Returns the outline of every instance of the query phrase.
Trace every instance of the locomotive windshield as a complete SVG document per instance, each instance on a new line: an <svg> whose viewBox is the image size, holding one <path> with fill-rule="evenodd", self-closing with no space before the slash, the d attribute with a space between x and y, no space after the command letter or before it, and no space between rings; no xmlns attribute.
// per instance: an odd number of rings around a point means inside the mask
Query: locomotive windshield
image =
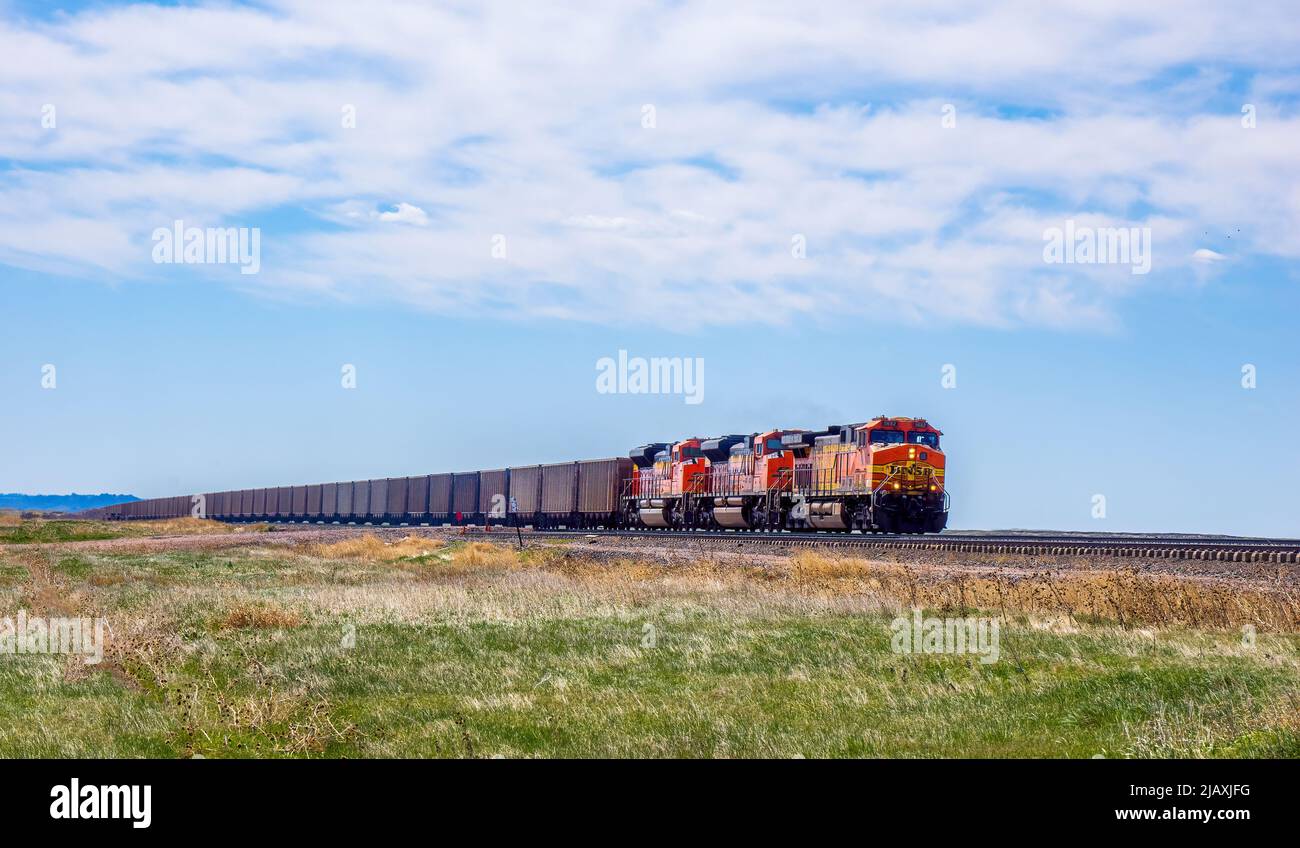
<svg viewBox="0 0 1300 848"><path fill-rule="evenodd" d="M870 432L869 439L871 443L894 444L904 442L904 432L897 430L881 430L877 429Z"/></svg>
<svg viewBox="0 0 1300 848"><path fill-rule="evenodd" d="M938 434L925 432L913 432L909 434L909 441L937 449L939 445Z"/></svg>

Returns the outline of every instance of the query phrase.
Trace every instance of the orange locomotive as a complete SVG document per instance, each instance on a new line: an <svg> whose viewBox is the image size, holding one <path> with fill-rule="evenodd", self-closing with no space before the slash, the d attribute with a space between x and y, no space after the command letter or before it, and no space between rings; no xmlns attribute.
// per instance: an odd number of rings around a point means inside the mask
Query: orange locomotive
<svg viewBox="0 0 1300 848"><path fill-rule="evenodd" d="M625 521L630 525L641 524L648 527L662 528L696 526L688 511L692 508L708 474L709 462L702 454L700 438L693 438L674 443L652 443L632 451L630 455L634 465L629 486L630 494L623 497Z"/></svg>
<svg viewBox="0 0 1300 848"><path fill-rule="evenodd" d="M622 499L625 525L678 529L715 528L779 530L802 529L904 533L940 532L947 525L948 497L945 488L945 457L940 446L941 432L922 419L878 417L859 424L833 426L821 431L787 430L704 439L696 437L673 443L651 443L631 452L634 468Z"/></svg>

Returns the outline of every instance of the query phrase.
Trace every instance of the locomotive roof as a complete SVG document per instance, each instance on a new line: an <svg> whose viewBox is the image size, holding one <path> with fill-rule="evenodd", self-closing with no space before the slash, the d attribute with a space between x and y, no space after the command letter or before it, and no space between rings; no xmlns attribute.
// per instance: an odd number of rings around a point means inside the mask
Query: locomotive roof
<svg viewBox="0 0 1300 848"><path fill-rule="evenodd" d="M942 431L932 425L925 419L919 418L878 416L862 424L852 425L855 430L880 426L886 426L909 430L913 429L918 430L931 431L942 435Z"/></svg>

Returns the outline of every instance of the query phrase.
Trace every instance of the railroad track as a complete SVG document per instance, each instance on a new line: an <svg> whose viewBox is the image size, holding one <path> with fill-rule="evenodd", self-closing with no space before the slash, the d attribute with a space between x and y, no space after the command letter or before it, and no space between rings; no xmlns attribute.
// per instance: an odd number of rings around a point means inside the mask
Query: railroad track
<svg viewBox="0 0 1300 848"><path fill-rule="evenodd" d="M1103 537L1066 534L985 534L894 535L888 536L803 532L761 533L757 532L626 530L546 530L525 532L527 538L549 538L620 537L786 547L813 547L839 549L920 550L1042 555L1112 556L1119 558L1147 558L1272 563L1295 563L1300 560L1300 540L1168 535L1156 536L1131 535ZM473 529L472 534L497 539L514 534L506 527L489 532Z"/></svg>
<svg viewBox="0 0 1300 848"><path fill-rule="evenodd" d="M1034 555L1091 556L1268 563L1300 563L1300 539L1213 536L1124 534L1109 535L1054 533L938 534L896 535L802 531L779 531L775 532L700 530L690 531L643 529L523 530L523 536L532 539L624 538L720 544L855 550L921 550ZM477 526L378 524L323 524L323 526L383 526L391 528L429 526L435 529L457 529L464 533L498 541L515 538L514 528L498 527L489 532ZM271 521L272 524L322 526L321 522Z"/></svg>

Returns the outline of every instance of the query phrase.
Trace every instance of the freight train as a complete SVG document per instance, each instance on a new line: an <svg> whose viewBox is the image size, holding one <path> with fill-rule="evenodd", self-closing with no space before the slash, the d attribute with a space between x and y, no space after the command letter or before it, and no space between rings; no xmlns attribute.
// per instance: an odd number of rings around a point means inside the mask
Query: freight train
<svg viewBox="0 0 1300 848"><path fill-rule="evenodd" d="M226 521L279 521L325 523L493 525L542 529L653 528L669 530L723 529L769 531L792 530L903 533L940 532L946 525L949 506L940 431L923 419L879 416L863 423L833 426L815 431L794 429L650 443L632 450L627 458L600 459L466 472L205 493L129 502L83 511L81 517L115 520L156 519L196 516Z"/></svg>

